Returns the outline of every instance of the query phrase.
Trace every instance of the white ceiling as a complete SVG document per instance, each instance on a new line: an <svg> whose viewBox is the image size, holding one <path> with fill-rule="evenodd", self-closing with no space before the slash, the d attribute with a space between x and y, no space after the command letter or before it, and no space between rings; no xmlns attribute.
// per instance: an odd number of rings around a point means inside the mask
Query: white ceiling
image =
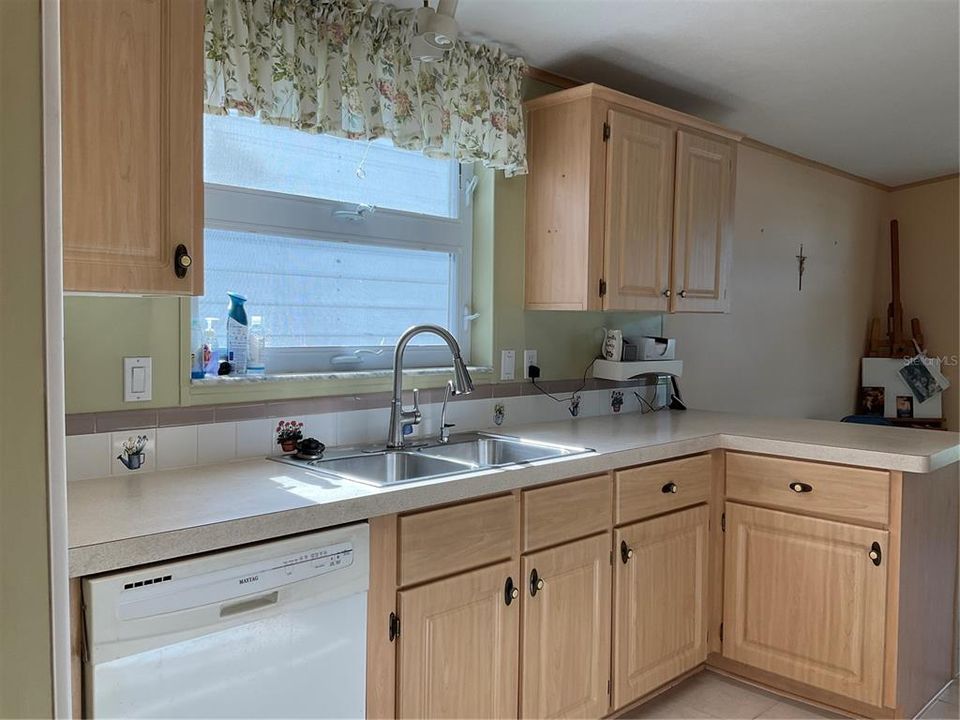
<svg viewBox="0 0 960 720"><path fill-rule="evenodd" d="M958 171L960 66L958 0L460 0L457 17L466 34L495 41L526 59L529 64L580 80L597 82L723 124L772 145L891 186Z"/></svg>

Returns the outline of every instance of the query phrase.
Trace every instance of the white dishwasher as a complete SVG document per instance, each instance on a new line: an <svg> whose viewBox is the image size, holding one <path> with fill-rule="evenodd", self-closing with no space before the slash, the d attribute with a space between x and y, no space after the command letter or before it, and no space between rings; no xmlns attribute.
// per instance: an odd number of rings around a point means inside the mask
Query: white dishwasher
<svg viewBox="0 0 960 720"><path fill-rule="evenodd" d="M369 533L367 524L358 524L83 581L88 656L85 669L87 715L94 718L208 718L221 717L294 718L359 718L365 716L365 669L366 613L369 567Z"/></svg>

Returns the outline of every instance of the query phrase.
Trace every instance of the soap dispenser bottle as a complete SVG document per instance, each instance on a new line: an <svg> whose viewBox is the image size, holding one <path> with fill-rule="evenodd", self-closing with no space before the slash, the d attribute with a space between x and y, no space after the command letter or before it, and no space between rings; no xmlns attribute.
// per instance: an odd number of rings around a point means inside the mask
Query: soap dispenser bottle
<svg viewBox="0 0 960 720"><path fill-rule="evenodd" d="M227 317L227 347L228 355L232 367L231 374L242 375L246 374L248 349L248 320L244 304L248 298L235 292L228 292L229 301Z"/></svg>
<svg viewBox="0 0 960 720"><path fill-rule="evenodd" d="M215 376L217 375L219 359L217 351L217 333L213 324L219 320L215 317L207 317L205 320L207 325L203 332L203 343L201 351L201 359L204 371L206 375Z"/></svg>

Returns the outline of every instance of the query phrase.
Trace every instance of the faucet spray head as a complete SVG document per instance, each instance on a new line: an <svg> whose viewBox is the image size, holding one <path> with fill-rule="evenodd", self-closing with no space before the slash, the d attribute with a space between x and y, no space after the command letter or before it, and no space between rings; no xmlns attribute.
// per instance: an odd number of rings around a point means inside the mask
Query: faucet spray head
<svg viewBox="0 0 960 720"><path fill-rule="evenodd" d="M461 357L458 355L454 357L454 376L452 394L456 395L473 393L474 385L471 377Z"/></svg>

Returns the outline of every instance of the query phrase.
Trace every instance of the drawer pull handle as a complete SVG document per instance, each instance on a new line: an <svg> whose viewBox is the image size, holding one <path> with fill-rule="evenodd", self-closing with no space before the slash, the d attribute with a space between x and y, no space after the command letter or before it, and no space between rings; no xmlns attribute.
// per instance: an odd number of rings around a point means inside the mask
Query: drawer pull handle
<svg viewBox="0 0 960 720"><path fill-rule="evenodd" d="M882 552L880 544L877 542L873 542L869 554L871 560L875 566L879 566L882 561Z"/></svg>
<svg viewBox="0 0 960 720"><path fill-rule="evenodd" d="M675 495L678 491L678 487L675 483L671 482L662 486L661 491L662 493L667 494L671 493Z"/></svg>
<svg viewBox="0 0 960 720"><path fill-rule="evenodd" d="M813 491L813 486L806 483L794 482L789 485L791 490L797 493L808 493Z"/></svg>
<svg viewBox="0 0 960 720"><path fill-rule="evenodd" d="M535 597L539 591L544 588L544 581L542 577L540 577L536 568L534 568L530 574L529 585L529 589L531 597Z"/></svg>
<svg viewBox="0 0 960 720"><path fill-rule="evenodd" d="M620 547L620 553L622 561L625 565L633 557L634 553L632 549L628 547L625 541L622 541Z"/></svg>
<svg viewBox="0 0 960 720"><path fill-rule="evenodd" d="M514 584L512 577L508 577L505 582L504 591L504 600L506 605L509 606L513 601L519 597L519 589Z"/></svg>

